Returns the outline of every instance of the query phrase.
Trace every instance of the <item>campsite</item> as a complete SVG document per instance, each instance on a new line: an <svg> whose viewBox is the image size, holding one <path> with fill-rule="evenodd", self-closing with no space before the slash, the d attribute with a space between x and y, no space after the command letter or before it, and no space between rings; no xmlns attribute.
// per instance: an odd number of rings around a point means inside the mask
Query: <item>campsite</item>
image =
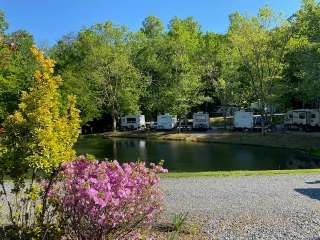
<svg viewBox="0 0 320 240"><path fill-rule="evenodd" d="M0 0L0 240L251 240L320 240L320 0L216 0L191 1L173 0L136 1L122 0L36 1Z"/></svg>

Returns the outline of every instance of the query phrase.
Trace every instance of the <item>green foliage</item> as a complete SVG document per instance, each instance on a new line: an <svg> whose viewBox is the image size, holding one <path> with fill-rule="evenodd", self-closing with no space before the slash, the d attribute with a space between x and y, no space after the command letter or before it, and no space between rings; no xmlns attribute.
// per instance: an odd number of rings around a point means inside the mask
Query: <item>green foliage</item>
<svg viewBox="0 0 320 240"><path fill-rule="evenodd" d="M320 102L320 86L319 81L320 69L319 32L320 16L320 4L315 0L303 0L301 7L289 20L285 20L281 14L276 14L268 7L262 7L256 16L243 15L237 12L230 16L230 25L227 34L222 35L211 32L204 33L198 23L190 17L182 19L176 17L171 19L167 29L158 17L152 16L146 18L138 32L131 32L124 26L117 26L107 22L82 29L79 33L66 35L49 51L51 57L57 61L55 70L64 79L60 91L65 106L69 94L77 96L77 106L81 111L81 125L109 114L114 120L114 127L119 116L126 114L143 112L148 120L154 119L158 113L170 112L182 118L193 110L208 110L207 105L236 105L240 107L247 107L256 102L260 102L262 113L266 105L277 105L284 109L298 107L317 107ZM30 73L34 71L37 65L31 56L30 47L34 41L30 35L22 31L5 35L7 24L1 12L0 22L0 122L16 109L20 94L31 86L32 79Z"/></svg>
<svg viewBox="0 0 320 240"><path fill-rule="evenodd" d="M127 44L127 40L130 36L124 27L116 27L108 22L104 24L98 24L79 33L79 35L69 43L61 42L57 45L53 54L58 61L58 71L61 72L65 82L62 88L67 92L77 95L79 99L79 107L83 113L82 118L84 123L97 117L103 112L109 113L115 119L122 114L135 114L139 112L139 107L138 103L140 95L144 88L140 72L135 68L130 59L131 51Z"/></svg>
<svg viewBox="0 0 320 240"><path fill-rule="evenodd" d="M3 12L0 10L0 38L4 33L4 31L8 28L8 24L6 20L5 21L5 16Z"/></svg>
<svg viewBox="0 0 320 240"><path fill-rule="evenodd" d="M164 30L164 29L163 25L160 19L154 16L149 16L144 20L142 25L141 32L142 32L149 37L156 37L162 34Z"/></svg>
<svg viewBox="0 0 320 240"><path fill-rule="evenodd" d="M173 240L177 239L181 230L187 219L188 213L179 213L174 215L173 218L172 223L173 221L174 230L171 234L169 238L169 240Z"/></svg>
<svg viewBox="0 0 320 240"><path fill-rule="evenodd" d="M61 165L61 163L74 157L75 153L72 148L77 139L79 132L79 126L78 111L75 107L75 98L70 96L67 109L61 109L60 98L58 90L61 78L52 75L54 65L53 61L44 57L42 53L35 48L31 50L42 68L34 73L34 82L28 93L23 91L18 110L14 114L9 116L4 124L6 132L3 142L6 152L4 159L5 173L15 178L25 173L29 169L39 170L50 173Z"/></svg>
<svg viewBox="0 0 320 240"><path fill-rule="evenodd" d="M285 74L288 84L289 90L285 96L286 104L290 106L294 102L302 102L303 106L305 104L313 105L312 102L319 102L320 96L320 86L319 82L320 68L320 50L319 52L320 44L320 32L318 26L320 23L320 4L313 0L304 0L301 8L292 20L291 28L292 38L288 47L288 52L285 60L288 64L288 66L285 70Z"/></svg>
<svg viewBox="0 0 320 240"><path fill-rule="evenodd" d="M92 43L90 43L91 39L89 36L87 37L83 34L79 34L79 36L68 35L61 39L55 47L49 51L51 55L57 62L55 68L56 72L64 79L60 89L64 101L66 100L68 95L73 95L77 96L77 106L81 112L82 125L95 118L99 118L101 114L102 105L100 101L99 88L101 86L90 77L91 71L85 60L88 49Z"/></svg>
<svg viewBox="0 0 320 240"><path fill-rule="evenodd" d="M4 37L4 41L0 41L0 85L0 123L10 114L14 112L18 105L18 100L20 95L22 91L27 90L31 86L32 78L32 74L35 70L36 66L36 60L32 57L31 48L33 44L33 39L31 35L23 31L18 31L5 36Z"/></svg>
<svg viewBox="0 0 320 240"><path fill-rule="evenodd" d="M67 106L63 107L58 89L61 82L61 77L53 75L54 69L54 61L45 57L37 48L32 47L31 51L35 59L39 65L38 69L34 72L34 81L28 92L22 92L20 104L14 114L8 116L4 124L6 130L1 139L0 158L0 184L2 188L0 198L5 202L9 210L8 219L13 225L13 227L19 227L22 233L37 239L50 233L46 230L52 223L52 218L54 215L48 207L48 194L63 162L72 160L75 156L75 152L72 147L77 140L79 133L79 111L75 106L75 97L69 96ZM12 185L5 186L4 179L8 177L12 180ZM47 179L48 183L45 185L40 185L38 181Z"/></svg>
<svg viewBox="0 0 320 240"><path fill-rule="evenodd" d="M250 94L247 98L248 102L260 101L263 107L269 104L274 103L279 93L278 90L282 83L283 79L282 72L285 66L284 60L286 45L289 39L288 23L279 16L274 14L270 8L267 7L260 9L258 16L252 17L241 16L238 12L230 16L231 25L228 34L228 39L230 40L232 48L234 52L232 61L238 66L237 74L242 75L241 79L250 90Z"/></svg>

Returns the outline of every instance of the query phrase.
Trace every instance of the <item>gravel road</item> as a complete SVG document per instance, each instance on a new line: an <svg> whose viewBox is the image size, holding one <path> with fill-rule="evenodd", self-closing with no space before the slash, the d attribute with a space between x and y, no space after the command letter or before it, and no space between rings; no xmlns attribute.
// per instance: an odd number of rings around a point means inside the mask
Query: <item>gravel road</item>
<svg viewBox="0 0 320 240"><path fill-rule="evenodd" d="M210 239L262 239L266 240L273 239L305 239L320 240L320 175L278 175L276 176L247 176L249 177L198 178L162 179L162 187L166 193L166 214L171 214L181 212L189 212L189 218L202 219L205 223L203 229Z"/></svg>

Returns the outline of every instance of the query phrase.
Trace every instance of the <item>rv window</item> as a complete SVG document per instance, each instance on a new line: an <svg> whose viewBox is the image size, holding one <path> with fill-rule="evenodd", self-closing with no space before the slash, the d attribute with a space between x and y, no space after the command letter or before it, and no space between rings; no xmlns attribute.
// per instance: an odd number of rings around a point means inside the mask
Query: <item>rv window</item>
<svg viewBox="0 0 320 240"><path fill-rule="evenodd" d="M316 118L316 114L312 114L311 117L312 118Z"/></svg>
<svg viewBox="0 0 320 240"><path fill-rule="evenodd" d="M305 113L299 113L299 119L305 119Z"/></svg>
<svg viewBox="0 0 320 240"><path fill-rule="evenodd" d="M136 118L127 118L127 123L136 123Z"/></svg>

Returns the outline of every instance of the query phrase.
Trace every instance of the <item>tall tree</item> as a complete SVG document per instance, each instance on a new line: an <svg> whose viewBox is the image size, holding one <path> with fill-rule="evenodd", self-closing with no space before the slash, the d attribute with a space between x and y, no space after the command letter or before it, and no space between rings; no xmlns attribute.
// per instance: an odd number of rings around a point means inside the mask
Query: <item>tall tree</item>
<svg viewBox="0 0 320 240"><path fill-rule="evenodd" d="M51 57L57 61L56 68L56 72L61 75L64 80L61 87L61 92L63 99L67 99L66 96L72 94L77 96L77 106L81 112L81 124L83 125L92 120L100 118L102 113L103 113L102 104L100 100L100 85L92 77L92 67L88 64L86 59L90 53L91 49L94 45L94 40L92 35L83 31L76 35L70 34L65 36L51 49L50 53Z"/></svg>
<svg viewBox="0 0 320 240"><path fill-rule="evenodd" d="M112 117L113 119L113 129L115 130L118 117L125 114L136 114L140 112L139 105L139 100L144 88L144 83L140 73L132 63L130 57L131 53L126 42L128 37L128 34L126 28L120 27L114 27L111 23L100 24L95 26L89 30L96 34L98 43L92 50L91 54L88 57L88 64L94 68L92 77L101 85L101 99L105 107Z"/></svg>
<svg viewBox="0 0 320 240"><path fill-rule="evenodd" d="M141 32L142 32L147 36L153 38L151 37L156 37L162 34L164 30L163 24L162 23L160 19L154 16L149 16L144 20L142 25Z"/></svg>
<svg viewBox="0 0 320 240"><path fill-rule="evenodd" d="M141 74L134 66L131 59L131 49L129 43L130 35L126 28L122 26L118 27L109 22L102 24L97 24L80 32L76 38L66 38L56 46L56 50L52 54L56 56L58 63L59 70L66 81L63 87L66 91L79 96L79 108L83 111L82 116L83 124L90 120L98 117L102 113L107 113L111 115L113 119L113 129L115 130L118 117L124 114L135 114L139 113L139 100L144 87Z"/></svg>
<svg viewBox="0 0 320 240"><path fill-rule="evenodd" d="M22 91L27 90L31 85L32 79L32 75L37 65L33 57L30 49L34 43L33 38L29 33L21 30L6 35L4 31L5 31L8 25L5 21L4 14L0 11L0 123L17 108L19 97Z"/></svg>
<svg viewBox="0 0 320 240"><path fill-rule="evenodd" d="M167 53L168 64L170 64L170 83L166 91L164 96L168 101L167 105L172 112L178 115L180 120L188 114L192 107L200 104L204 101L204 97L201 92L202 88L202 84L201 77L203 68L201 67L199 59L199 54L202 48L202 41L200 27L198 23L191 18L183 19L175 18L170 21L167 43L168 48Z"/></svg>
<svg viewBox="0 0 320 240"><path fill-rule="evenodd" d="M245 77L244 80L248 79L248 84L252 96L250 100L260 102L260 110L265 120L266 116L266 107L270 104L274 103L277 96L277 90L279 85L283 79L282 73L285 65L284 59L287 43L290 37L290 31L288 31L288 23L279 16L274 14L270 8L265 7L260 9L258 16L252 17L243 16L238 13L232 14L230 18L231 24L228 33L228 38L237 54L233 57ZM262 122L262 131L264 134L264 119Z"/></svg>
<svg viewBox="0 0 320 240"><path fill-rule="evenodd" d="M320 107L320 82L319 78L320 72L320 32L319 28L320 20L320 4L313 0L304 0L300 10L291 18L293 36L288 47L288 52L286 56L286 61L288 65L285 72L288 83L288 92L284 96L287 101L286 102L289 107L293 103L299 107L309 106L310 107Z"/></svg>

